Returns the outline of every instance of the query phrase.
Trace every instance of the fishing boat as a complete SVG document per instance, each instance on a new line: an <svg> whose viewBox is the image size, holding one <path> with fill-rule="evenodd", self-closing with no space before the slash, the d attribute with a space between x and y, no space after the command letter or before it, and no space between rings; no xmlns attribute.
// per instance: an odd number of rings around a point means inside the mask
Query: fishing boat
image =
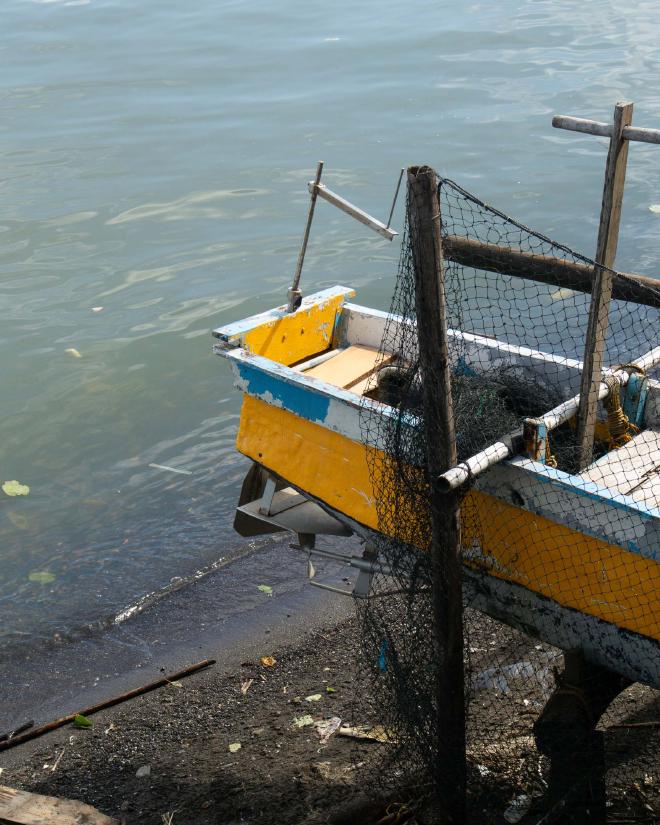
<svg viewBox="0 0 660 825"><path fill-rule="evenodd" d="M519 426L447 468L437 483L448 492L465 488L461 511L478 514L478 522L464 518L462 537L463 586L472 607L563 650L579 650L591 663L634 681L660 687L660 381L655 377L660 360L657 319L660 291L652 278L611 274L610 330L626 315L631 325L639 309L638 338L626 336L625 361L606 362L608 350L601 345L603 363L567 354L561 343L575 315L593 313L598 279L612 264L568 255L565 247L542 245L543 235L527 234L538 247L532 255L517 243L509 245L453 234L449 221L444 227L443 254L446 265L472 266L478 288L483 274L524 298L527 285L533 285L544 319L553 315L554 347L533 346L519 322L508 325L516 333L497 335L500 319L489 316L489 327L446 328L451 374L477 379L502 366L545 387L549 375L562 394L555 406L524 416ZM238 503L236 528L245 535L286 529L298 535L302 550L338 557L358 570L354 596L369 597L374 571L387 572L385 562L378 557L378 539L385 531L380 505L388 459L385 446L369 434L414 425L392 393L390 378L404 375L415 354L388 350L387 341L405 341L409 318L359 305L350 286L338 285L301 297L298 280L316 197L327 200L386 237L394 237L393 229L322 186L319 169L310 187L312 202L298 272L285 304L214 330L216 353L228 361L243 398L236 447L254 463ZM590 441L595 454L575 469L562 469L553 459L556 432L578 430L587 369L595 370ZM365 541L364 554L349 556L315 546L315 535L356 535ZM585 131L583 120L562 118L564 127ZM505 216L492 209L487 214L504 226ZM448 199L467 194L450 184ZM519 234L532 231L509 221ZM470 208L489 208L472 198ZM613 165L622 160L611 151Z"/></svg>

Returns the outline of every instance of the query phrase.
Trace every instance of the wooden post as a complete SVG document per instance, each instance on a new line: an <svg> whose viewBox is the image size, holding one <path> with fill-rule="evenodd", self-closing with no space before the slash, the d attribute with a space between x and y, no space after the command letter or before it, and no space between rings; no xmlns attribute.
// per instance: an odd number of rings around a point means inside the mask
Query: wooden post
<svg viewBox="0 0 660 825"><path fill-rule="evenodd" d="M613 279L612 272L596 268L585 344L584 361L580 391L580 404L578 417L579 470L591 463L598 399L598 392L602 371ZM604 267L611 268L615 261L624 187L629 142L623 137L623 131L632 121L633 103L617 103L614 112L614 121L607 160L597 245L596 262Z"/></svg>
<svg viewBox="0 0 660 825"><path fill-rule="evenodd" d="M465 720L463 659L462 570L458 497L453 493L442 493L439 476L456 464L456 447L451 393L443 261L440 234L440 214L436 172L428 166L408 168L409 222L415 284L415 300L427 454L427 471L431 497L432 544L431 548L434 633L436 661L435 698L437 732L437 762L434 783L444 820L455 825L465 821Z"/></svg>

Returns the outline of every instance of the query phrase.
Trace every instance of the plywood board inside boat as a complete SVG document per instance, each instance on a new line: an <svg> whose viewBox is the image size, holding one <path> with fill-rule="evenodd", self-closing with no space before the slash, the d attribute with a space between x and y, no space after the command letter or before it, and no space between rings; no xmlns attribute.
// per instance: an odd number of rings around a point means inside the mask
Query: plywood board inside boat
<svg viewBox="0 0 660 825"><path fill-rule="evenodd" d="M660 431L648 429L636 436L621 448L612 450L584 471L579 477L593 482L614 492L628 495L650 507L660 508Z"/></svg>
<svg viewBox="0 0 660 825"><path fill-rule="evenodd" d="M394 356L390 354L381 354L377 348L360 345L353 345L339 351L336 356L306 371L304 375L314 377L339 387L353 390L359 394L364 391L376 366L390 362Z"/></svg>

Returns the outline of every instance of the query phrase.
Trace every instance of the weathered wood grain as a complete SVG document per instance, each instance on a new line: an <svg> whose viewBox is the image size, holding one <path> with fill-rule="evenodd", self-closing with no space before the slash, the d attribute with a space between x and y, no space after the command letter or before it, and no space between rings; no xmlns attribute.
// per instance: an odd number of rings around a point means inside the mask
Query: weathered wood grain
<svg viewBox="0 0 660 825"><path fill-rule="evenodd" d="M584 468L591 463L600 384L605 351L605 345L613 283L612 269L616 255L628 152L628 143L622 136L623 127L630 125L632 119L633 103L617 103L614 114L614 123L607 159L597 245L596 262L606 268L596 268L585 343L578 422L579 467Z"/></svg>
<svg viewBox="0 0 660 825"><path fill-rule="evenodd" d="M82 802L35 794L0 785L0 824L5 825L119 825L119 821L101 813L94 808Z"/></svg>
<svg viewBox="0 0 660 825"><path fill-rule="evenodd" d="M528 253L513 249L457 236L451 235L443 237L443 253L445 258L463 265L565 288L591 294L595 277L594 268L588 265L550 256ZM612 294L612 298L660 308L660 279L631 273L620 273L624 277L615 279Z"/></svg>
<svg viewBox="0 0 660 825"><path fill-rule="evenodd" d="M446 822L458 825L465 819L466 772L465 711L463 657L462 584L461 541L458 496L443 493L438 482L441 475L456 464L456 447L451 390L451 374L447 328L445 287L440 232L440 212L436 172L428 167L412 167L408 169L409 215L410 237L415 284L415 301L423 397L428 479L431 491L432 544L431 549L433 604L436 656L435 698L438 738L436 746L437 774L434 782Z"/></svg>

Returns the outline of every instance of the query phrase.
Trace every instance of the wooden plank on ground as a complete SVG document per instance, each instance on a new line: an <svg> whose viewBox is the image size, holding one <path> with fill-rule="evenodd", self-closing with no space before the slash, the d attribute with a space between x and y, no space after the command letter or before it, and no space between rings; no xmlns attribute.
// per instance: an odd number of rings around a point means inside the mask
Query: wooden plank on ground
<svg viewBox="0 0 660 825"><path fill-rule="evenodd" d="M35 794L0 785L0 824L5 825L119 825L118 820L106 816L87 804L77 801Z"/></svg>

